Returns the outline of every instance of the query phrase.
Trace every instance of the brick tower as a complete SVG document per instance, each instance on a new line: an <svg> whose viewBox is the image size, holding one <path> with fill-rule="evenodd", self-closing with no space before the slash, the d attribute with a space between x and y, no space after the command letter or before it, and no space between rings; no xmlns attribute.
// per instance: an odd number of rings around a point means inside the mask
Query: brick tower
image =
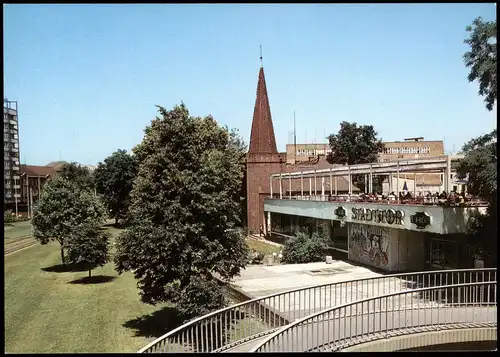
<svg viewBox="0 0 500 357"><path fill-rule="evenodd" d="M263 67L261 66L259 73L258 83L250 139L249 151L247 157L247 224L250 231L257 234L261 225L265 227L264 206L264 198L270 194L270 174L282 172L281 171L286 161L286 154L280 154L277 149L272 120Z"/></svg>

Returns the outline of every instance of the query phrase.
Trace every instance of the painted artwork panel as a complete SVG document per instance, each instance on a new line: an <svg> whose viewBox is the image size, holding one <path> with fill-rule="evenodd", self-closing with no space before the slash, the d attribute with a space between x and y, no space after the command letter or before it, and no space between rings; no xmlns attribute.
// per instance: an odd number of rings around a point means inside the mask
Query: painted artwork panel
<svg viewBox="0 0 500 357"><path fill-rule="evenodd" d="M348 237L348 255L349 259L368 265L380 268L387 268L389 264L390 234L390 228L367 225L359 224L349 224Z"/></svg>

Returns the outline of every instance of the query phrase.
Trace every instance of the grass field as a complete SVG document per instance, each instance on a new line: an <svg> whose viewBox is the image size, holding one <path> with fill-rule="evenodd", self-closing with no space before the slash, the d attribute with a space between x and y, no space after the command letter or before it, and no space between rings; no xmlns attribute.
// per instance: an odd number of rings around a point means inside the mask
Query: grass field
<svg viewBox="0 0 500 357"><path fill-rule="evenodd" d="M273 252L279 253L279 251L283 248L269 244L253 239L247 239L246 241L250 249L252 249L260 253L262 253L266 255L272 255Z"/></svg>
<svg viewBox="0 0 500 357"><path fill-rule="evenodd" d="M87 276L88 272L62 272L60 268L60 258L59 243L53 242L44 246L36 245L5 257L4 265L5 329L5 352L135 352L149 342L165 333L174 325L178 324L175 311L167 306L152 306L141 303L132 273L126 273L118 277L112 263L92 271L97 283L89 284L81 283L81 279ZM120 231L110 227L113 235Z"/></svg>
<svg viewBox="0 0 500 357"><path fill-rule="evenodd" d="M31 225L30 221L24 221L22 222L8 223L4 225L4 245L20 240L24 239L31 236Z"/></svg>
<svg viewBox="0 0 500 357"><path fill-rule="evenodd" d="M118 277L112 262L92 271L93 280L87 281L88 271L67 272L61 269L59 245L56 241L43 246L38 244L6 256L4 262L4 271L5 351L14 353L81 352L135 352L156 338L178 326L181 322L174 308L166 304L159 306L153 306L141 303L135 279L130 271ZM119 229L108 226L107 229L115 236L119 233ZM245 320L235 332L239 334Z"/></svg>

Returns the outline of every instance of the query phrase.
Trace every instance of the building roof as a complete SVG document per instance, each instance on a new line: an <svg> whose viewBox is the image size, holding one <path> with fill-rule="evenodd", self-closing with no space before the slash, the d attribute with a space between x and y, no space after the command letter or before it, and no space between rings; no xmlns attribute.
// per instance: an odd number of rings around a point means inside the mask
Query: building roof
<svg viewBox="0 0 500 357"><path fill-rule="evenodd" d="M269 102L266 85L263 67L261 67L259 73L258 83L253 117L249 148L249 153L278 153L276 143L273 126Z"/></svg>
<svg viewBox="0 0 500 357"><path fill-rule="evenodd" d="M45 176L54 174L58 170L59 166L51 166L53 167L45 166L24 165L20 165L20 173L22 174L26 174L29 176Z"/></svg>
<svg viewBox="0 0 500 357"><path fill-rule="evenodd" d="M68 163L65 161L53 161L55 162L51 162L45 166L49 167L61 166Z"/></svg>

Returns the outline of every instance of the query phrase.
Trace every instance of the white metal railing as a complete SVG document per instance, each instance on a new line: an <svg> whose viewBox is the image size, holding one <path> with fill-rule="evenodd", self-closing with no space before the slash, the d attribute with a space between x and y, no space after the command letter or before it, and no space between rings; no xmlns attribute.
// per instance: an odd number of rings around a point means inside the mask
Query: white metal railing
<svg viewBox="0 0 500 357"><path fill-rule="evenodd" d="M344 348L370 341L401 335L454 328L488 327L497 325L497 281L478 282L456 283L443 286L434 286L416 289L412 291L402 291L360 300L339 305L301 319L287 326L270 336L253 348L250 352L308 352L339 351ZM414 299L414 294L420 295L418 299Z"/></svg>
<svg viewBox="0 0 500 357"><path fill-rule="evenodd" d="M445 270L387 275L330 283L291 290L254 299L227 307L195 319L177 328L158 338L140 350L139 353L176 352L220 352L272 333L296 320L331 307L392 292L407 291L412 292L416 288L427 286L442 286L454 281L496 281L496 268L485 268L483 269L469 269Z"/></svg>
<svg viewBox="0 0 500 357"><path fill-rule="evenodd" d="M455 206L473 207L480 206L488 206L487 202L478 198L469 198L459 201L452 201L448 198L442 199L435 197L430 197L420 196L409 199L401 199L394 197L387 197L380 195L376 197L363 197L357 194L349 195L292 195L284 194L281 196L278 194L272 194L266 198L273 199L298 200L327 202L342 203L373 203L380 204L403 205L421 205L444 206L452 205Z"/></svg>

